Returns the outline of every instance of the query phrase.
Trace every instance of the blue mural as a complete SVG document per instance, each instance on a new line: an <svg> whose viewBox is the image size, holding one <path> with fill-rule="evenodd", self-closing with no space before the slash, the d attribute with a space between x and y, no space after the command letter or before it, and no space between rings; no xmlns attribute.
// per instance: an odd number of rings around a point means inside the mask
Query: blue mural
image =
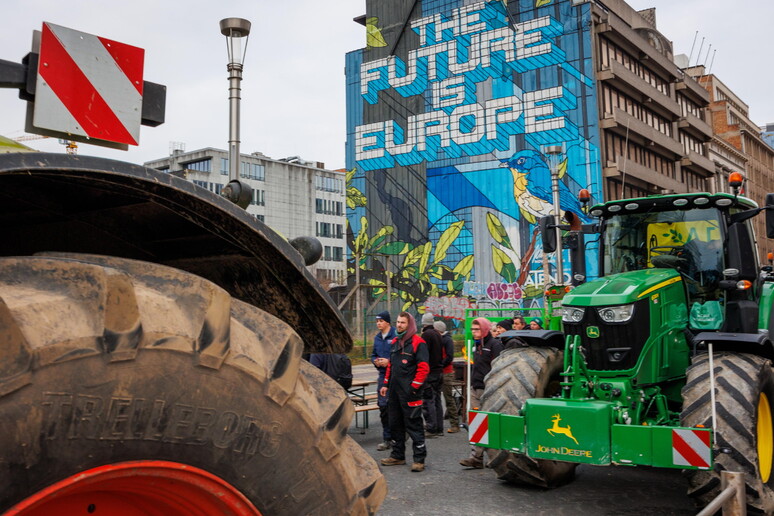
<svg viewBox="0 0 774 516"><path fill-rule="evenodd" d="M349 205L351 267L360 267L376 286L390 279L421 286L404 296L396 289L406 306L425 303L423 297L459 296L500 306L538 305L544 282L570 282L566 266L564 278L543 278L543 260L536 219L552 212L551 168L558 170L561 209L586 219L576 196L581 187L590 190L595 202L601 200L602 190L595 85L593 74L590 5L569 0L525 0L508 2L494 1L465 5L460 1L421 1L421 14L407 24L418 44L400 56L388 55L369 60L362 50L348 54L348 130L347 155L352 201ZM395 266L385 268L383 261L361 259L370 252L370 256L420 255L417 261L390 259ZM405 193L390 179L400 177L406 182L421 181L426 198L409 197L416 188L406 184ZM370 244L377 232L388 227L387 233L376 248ZM398 110L392 106L413 103L423 108ZM426 221L427 225L416 237L416 221ZM547 147L559 147L562 153L547 155ZM390 199L384 194L391 185L395 192ZM592 249L587 260L593 264L596 260ZM369 18L377 28L379 19ZM391 35L384 33L389 46Z"/></svg>

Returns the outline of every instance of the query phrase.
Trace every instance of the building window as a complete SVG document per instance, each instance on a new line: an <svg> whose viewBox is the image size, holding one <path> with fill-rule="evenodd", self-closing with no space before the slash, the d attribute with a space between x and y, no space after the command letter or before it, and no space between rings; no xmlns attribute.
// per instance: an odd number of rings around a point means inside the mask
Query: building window
<svg viewBox="0 0 774 516"><path fill-rule="evenodd" d="M221 175L229 175L229 159L227 158L220 158L220 171Z"/></svg>
<svg viewBox="0 0 774 516"><path fill-rule="evenodd" d="M184 164L184 167L189 170L193 170L196 171L209 173L211 170L211 158L195 161Z"/></svg>
<svg viewBox="0 0 774 516"><path fill-rule="evenodd" d="M343 248L341 247L333 247L332 250L332 257L333 261L335 261L339 262L343 261Z"/></svg>
<svg viewBox="0 0 774 516"><path fill-rule="evenodd" d="M265 169L264 165L246 162L241 162L240 177L245 178L258 180L263 181L265 180Z"/></svg>
<svg viewBox="0 0 774 516"><path fill-rule="evenodd" d="M208 189L208 184L206 181L196 180L191 181L196 185L205 189Z"/></svg>
<svg viewBox="0 0 774 516"><path fill-rule="evenodd" d="M329 192L342 193L344 192L344 181L337 178L320 175L315 175L315 186L316 190Z"/></svg>
<svg viewBox="0 0 774 516"><path fill-rule="evenodd" d="M253 195L252 204L255 205L261 206L265 206L265 191L256 189L253 190Z"/></svg>
<svg viewBox="0 0 774 516"><path fill-rule="evenodd" d="M603 111L607 113L613 113L615 107L636 118L667 136L672 137L672 125L669 120L655 113L627 95L611 87L607 84L602 84Z"/></svg>
<svg viewBox="0 0 774 516"><path fill-rule="evenodd" d="M262 222L265 222L265 216L263 215L255 215L256 219Z"/></svg>
<svg viewBox="0 0 774 516"><path fill-rule="evenodd" d="M316 213L320 214L333 215L343 215L343 203L340 201L335 201L317 198L315 200L315 209Z"/></svg>
<svg viewBox="0 0 774 516"><path fill-rule="evenodd" d="M163 166L165 167L160 167L156 169L161 172L168 173L169 171L169 166Z"/></svg>

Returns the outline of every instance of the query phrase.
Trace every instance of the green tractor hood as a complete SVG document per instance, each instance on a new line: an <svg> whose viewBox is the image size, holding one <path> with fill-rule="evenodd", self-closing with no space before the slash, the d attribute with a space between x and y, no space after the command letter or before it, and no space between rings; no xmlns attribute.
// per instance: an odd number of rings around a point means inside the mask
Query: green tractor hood
<svg viewBox="0 0 774 516"><path fill-rule="evenodd" d="M593 306L609 306L633 303L654 292L668 285L681 281L681 275L674 269L654 268L644 270L627 272L608 276L594 280L576 287L563 298L563 305L580 307Z"/></svg>

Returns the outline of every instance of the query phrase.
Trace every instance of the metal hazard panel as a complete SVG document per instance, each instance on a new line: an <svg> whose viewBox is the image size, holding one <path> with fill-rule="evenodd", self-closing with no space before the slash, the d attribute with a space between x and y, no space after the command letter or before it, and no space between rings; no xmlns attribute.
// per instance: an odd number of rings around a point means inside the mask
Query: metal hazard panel
<svg viewBox="0 0 774 516"><path fill-rule="evenodd" d="M128 145L138 145L142 111L144 50L139 48L45 22L42 30L35 99L32 122L35 128L82 137L80 141L93 140Z"/></svg>
<svg viewBox="0 0 774 516"><path fill-rule="evenodd" d="M710 429L670 427L653 427L653 465L659 467L668 467L690 469L709 469L712 465L712 433Z"/></svg>

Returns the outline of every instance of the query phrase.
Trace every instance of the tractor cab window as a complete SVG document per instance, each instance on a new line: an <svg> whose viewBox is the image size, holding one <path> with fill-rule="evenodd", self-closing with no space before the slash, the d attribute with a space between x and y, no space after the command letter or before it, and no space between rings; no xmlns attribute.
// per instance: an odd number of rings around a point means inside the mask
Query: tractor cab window
<svg viewBox="0 0 774 516"><path fill-rule="evenodd" d="M690 294L707 299L716 297L719 282L723 268L723 240L718 209L701 209L649 212L617 215L607 219L605 229L603 265L605 275L654 267L675 268L685 276Z"/></svg>

